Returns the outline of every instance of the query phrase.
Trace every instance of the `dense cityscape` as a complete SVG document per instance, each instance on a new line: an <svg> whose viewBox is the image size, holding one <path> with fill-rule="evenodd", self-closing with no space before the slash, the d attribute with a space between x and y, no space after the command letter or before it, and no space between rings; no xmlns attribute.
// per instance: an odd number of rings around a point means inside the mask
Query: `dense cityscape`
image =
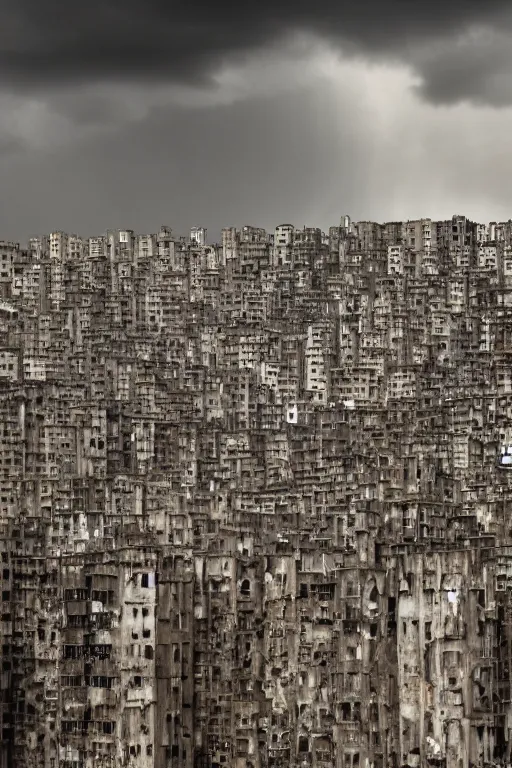
<svg viewBox="0 0 512 768"><path fill-rule="evenodd" d="M89 239L57 232L20 244L0 242L0 504L2 575L0 709L0 768L469 768L510 765L512 742L512 474L507 468L512 462L512 222L479 224L458 215L446 221L354 222L346 215L328 231L282 224L271 235L259 227L224 228L221 244L209 244L201 227L180 238L167 226L151 236L116 230Z"/></svg>

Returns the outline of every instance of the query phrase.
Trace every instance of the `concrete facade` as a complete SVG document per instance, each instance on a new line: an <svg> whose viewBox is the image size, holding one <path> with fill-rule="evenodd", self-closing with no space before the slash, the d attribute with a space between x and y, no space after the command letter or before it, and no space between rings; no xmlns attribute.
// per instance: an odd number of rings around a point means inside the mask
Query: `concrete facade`
<svg viewBox="0 0 512 768"><path fill-rule="evenodd" d="M59 232L31 240L27 248L0 242L0 541L1 573L0 768L467 768L511 765L512 549L512 473L512 255L512 223L475 224L458 215L447 221L353 222L346 216L328 232L283 224L271 236L260 228L224 229L220 246L205 244L205 229L183 239L164 226L155 236L115 230L89 240Z"/></svg>

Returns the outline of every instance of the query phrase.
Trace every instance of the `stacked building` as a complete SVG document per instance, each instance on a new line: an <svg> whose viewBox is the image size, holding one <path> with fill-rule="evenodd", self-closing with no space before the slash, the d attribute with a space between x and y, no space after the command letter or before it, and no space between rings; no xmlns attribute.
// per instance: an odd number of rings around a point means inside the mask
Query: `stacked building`
<svg viewBox="0 0 512 768"><path fill-rule="evenodd" d="M271 236L261 228L224 229L220 245L206 245L206 230L195 227L189 238L177 237L168 226L151 236L118 230L86 239L58 231L27 244L0 242L0 527L1 585L0 766L22 768L470 768L512 763L512 476L506 469L512 461L512 222L480 225L458 215L447 221L353 222L346 216L328 232L282 224Z"/></svg>

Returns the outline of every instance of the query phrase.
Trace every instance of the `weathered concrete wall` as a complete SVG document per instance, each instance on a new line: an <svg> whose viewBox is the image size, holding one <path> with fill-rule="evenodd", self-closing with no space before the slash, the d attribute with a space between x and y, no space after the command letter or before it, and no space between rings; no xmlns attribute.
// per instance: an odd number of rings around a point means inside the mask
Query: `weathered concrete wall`
<svg viewBox="0 0 512 768"><path fill-rule="evenodd" d="M31 242L27 252L12 244L0 244L9 266L0 304L0 527L1 577L0 768L399 768L470 768L511 763L512 528L510 524L512 419L511 225L484 227L457 217L447 222L353 223L347 218L326 237L318 229L277 228L273 243L261 229L225 230L219 248L174 237L168 228L144 238L125 230L85 241L59 233Z"/></svg>

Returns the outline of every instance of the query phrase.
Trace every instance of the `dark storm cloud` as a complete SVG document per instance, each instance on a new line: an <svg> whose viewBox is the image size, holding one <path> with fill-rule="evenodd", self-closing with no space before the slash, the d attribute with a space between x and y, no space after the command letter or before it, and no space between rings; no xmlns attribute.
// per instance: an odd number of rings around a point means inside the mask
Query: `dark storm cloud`
<svg viewBox="0 0 512 768"><path fill-rule="evenodd" d="M451 55L450 42L472 27L509 28L510 18L507 0L446 0L440 4L418 0L276 0L235 3L228 0L193 2L181 0L86 0L82 2L57 0L4 0L0 13L0 83L12 88L88 83L112 80L160 80L172 82L206 84L216 69L248 52L271 46L288 34L308 32L328 38L350 55L385 57L412 64L424 79L424 93L432 100L458 97L461 89L468 98L481 96L484 100L489 79L495 78L492 58L481 57L479 75L468 83L464 68L468 61L465 55L451 67L455 77L445 67L443 79L435 69L443 69L443 56ZM419 54L435 41L445 41L446 45L435 66Z"/></svg>
<svg viewBox="0 0 512 768"><path fill-rule="evenodd" d="M459 210L477 221L508 220L512 189L512 155L508 152L511 116L465 106L450 110L437 110L419 101L402 86L410 80L405 73L373 71L369 78L365 67L342 65L343 76L319 88L314 82L306 89L237 101L212 108L182 109L170 104L151 110L143 121L128 122L121 131L99 133L79 144L56 142L48 152L26 147L25 151L0 153L0 177L6 180L0 200L0 237L25 243L28 236L60 229L84 235L100 234L108 228L132 228L139 232L155 232L161 223L170 224L178 234L185 234L191 225L207 226L210 238L218 238L221 227L253 224L270 229L283 222L327 228L347 213L357 219L394 220L421 217L448 218Z"/></svg>
<svg viewBox="0 0 512 768"><path fill-rule="evenodd" d="M306 94L312 109L313 120L304 118L304 94L292 93L240 102L198 112L167 107L152 111L142 126L135 122L116 135L105 134L81 145L79 153L73 146L59 148L58 154L25 152L15 157L0 158L0 175L10 180L0 206L0 236L25 242L29 236L58 229L89 235L100 233L109 228L130 227L139 232L154 232L162 222L172 225L178 234L185 234L192 225L207 226L210 238L219 237L221 227L249 223L271 227L284 220L310 221L311 188L325 191L327 184L335 199L339 192L339 170L333 170L333 156L342 155L345 175L349 175L364 162L366 151L361 142L361 131L347 119L339 126L332 105L332 93L313 90ZM329 119L316 120L318 113Z"/></svg>
<svg viewBox="0 0 512 768"><path fill-rule="evenodd" d="M505 32L488 28L477 33L467 35L448 44L442 42L419 55L418 68L422 75L422 82L418 90L426 100L440 104L452 104L465 101L496 106L504 106L512 103L512 84L510 78L512 59L510 32Z"/></svg>

